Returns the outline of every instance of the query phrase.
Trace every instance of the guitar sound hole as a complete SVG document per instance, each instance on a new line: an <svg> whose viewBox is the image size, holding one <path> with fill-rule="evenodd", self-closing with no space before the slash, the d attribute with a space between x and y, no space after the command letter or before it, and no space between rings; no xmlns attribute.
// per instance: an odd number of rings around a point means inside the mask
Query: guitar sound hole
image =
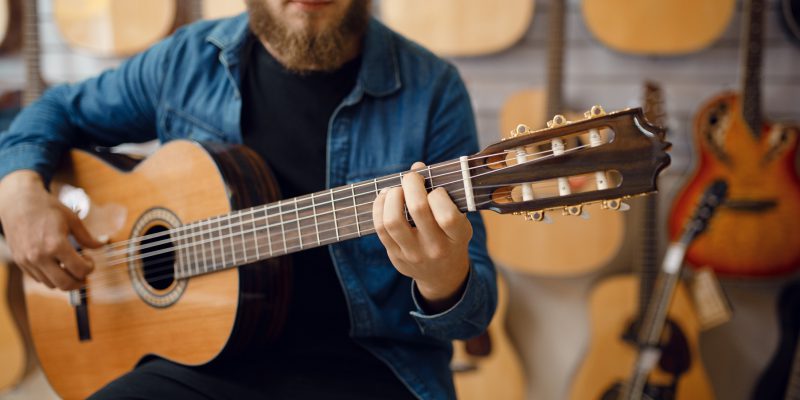
<svg viewBox="0 0 800 400"><path fill-rule="evenodd" d="M171 240L164 240L169 237L166 235L154 235L167 231L168 227L157 225L150 228L145 232L145 236L153 235L155 236L142 240L142 254L155 253L155 255L145 256L142 261L142 265L145 281L152 287L157 290L163 290L169 288L174 281L174 252L170 249L174 246Z"/></svg>

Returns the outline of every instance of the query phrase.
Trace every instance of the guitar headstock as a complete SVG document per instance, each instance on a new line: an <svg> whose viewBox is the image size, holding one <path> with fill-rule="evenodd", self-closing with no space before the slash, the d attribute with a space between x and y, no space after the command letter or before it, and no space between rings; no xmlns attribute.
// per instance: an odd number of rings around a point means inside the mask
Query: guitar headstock
<svg viewBox="0 0 800 400"><path fill-rule="evenodd" d="M619 209L624 198L657 191L656 179L661 170L669 165L670 158L666 151L670 146L663 138L663 129L650 124L644 117L640 107L606 114L600 106L595 106L585 113L585 118L578 121L568 121L559 114L548 122L548 128L533 131L522 125L518 126L510 138L489 146L471 158L472 184L476 198L491 200L480 201L479 208L502 213L520 214L531 220L543 220L545 210L562 210L565 214L581 215L583 205L600 202L604 208Z"/></svg>

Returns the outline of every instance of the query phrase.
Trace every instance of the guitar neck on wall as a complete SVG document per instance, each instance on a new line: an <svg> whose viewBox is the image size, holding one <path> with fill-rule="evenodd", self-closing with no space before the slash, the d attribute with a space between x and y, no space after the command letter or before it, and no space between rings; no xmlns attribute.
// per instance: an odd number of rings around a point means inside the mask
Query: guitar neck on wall
<svg viewBox="0 0 800 400"><path fill-rule="evenodd" d="M290 268L281 255L372 234L372 203L380 189L400 185L400 173L281 201L265 167L253 152L240 147L201 146L185 141L170 142L129 171L120 170L85 152L72 151L52 183L51 192L79 214L94 237L107 237L110 243L99 250L83 252L94 257L96 268L83 289L67 293L51 290L26 277L25 292L33 338L44 370L55 390L64 398L82 398L131 368L146 354L155 354L182 364L197 365L241 353L263 345L279 334L287 305ZM462 211L490 210L502 213L530 213L532 218L551 208L579 214L583 204L598 202L615 209L625 197L655 191L656 176L670 161L658 129L647 123L639 108L607 114L595 106L587 119L521 135L490 146L478 154L436 164L415 171L425 177L427 189L444 188ZM605 186L572 193L542 192L532 200L519 195L521 187L557 185L560 177L593 174L602 170L617 178ZM596 146L563 146L565 138L597 130L603 138ZM552 145L551 150L538 150L543 144Z"/></svg>

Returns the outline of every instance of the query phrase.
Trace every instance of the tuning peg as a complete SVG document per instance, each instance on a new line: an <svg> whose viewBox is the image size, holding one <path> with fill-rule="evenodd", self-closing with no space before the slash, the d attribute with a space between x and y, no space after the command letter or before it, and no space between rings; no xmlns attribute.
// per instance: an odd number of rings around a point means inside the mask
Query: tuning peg
<svg viewBox="0 0 800 400"><path fill-rule="evenodd" d="M593 105L590 110L584 113L584 117L588 119L593 118L600 117L606 115L606 113L603 108L599 105Z"/></svg>
<svg viewBox="0 0 800 400"><path fill-rule="evenodd" d="M562 213L565 215L578 216L582 214L582 205L571 205L573 206L568 206L563 209Z"/></svg>
<svg viewBox="0 0 800 400"><path fill-rule="evenodd" d="M558 126L564 125L568 122L564 116L559 114L554 116L553 119L547 122L547 127L550 128Z"/></svg>
<svg viewBox="0 0 800 400"><path fill-rule="evenodd" d="M526 213L524 218L528 221L538 221L536 222L543 221L545 218L545 213L543 210L531 211Z"/></svg>
<svg viewBox="0 0 800 400"><path fill-rule="evenodd" d="M621 206L622 203L620 199L608 199L610 200L606 200L602 201L601 206L602 209L606 209L619 210Z"/></svg>

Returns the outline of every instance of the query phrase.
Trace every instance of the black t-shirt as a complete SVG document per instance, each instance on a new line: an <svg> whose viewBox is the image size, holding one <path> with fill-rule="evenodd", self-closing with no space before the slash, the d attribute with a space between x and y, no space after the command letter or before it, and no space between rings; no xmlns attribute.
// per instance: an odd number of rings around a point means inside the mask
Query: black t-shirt
<svg viewBox="0 0 800 400"><path fill-rule="evenodd" d="M335 110L355 85L360 64L360 57L348 62L338 70L331 72L294 73L287 70L251 35L242 55L245 62L242 78L242 103L241 126L244 143L258 153L272 170L284 198L291 198L325 189L326 174L328 125ZM373 386L382 388L382 398L393 392L409 398L409 392L387 366L349 337L350 319L344 294L327 247L323 246L292 254L293 273L291 298L285 330L267 361L271 366L279 366L278 372L294 378L299 375L313 382L317 380L329 383L332 370L347 371L354 379L349 383L372 381Z"/></svg>

